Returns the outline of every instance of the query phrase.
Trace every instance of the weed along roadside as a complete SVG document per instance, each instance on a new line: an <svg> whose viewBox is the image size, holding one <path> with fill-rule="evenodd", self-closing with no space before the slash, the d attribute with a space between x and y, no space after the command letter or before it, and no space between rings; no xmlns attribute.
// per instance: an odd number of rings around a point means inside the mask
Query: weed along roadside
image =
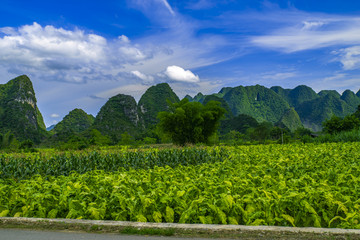
<svg viewBox="0 0 360 240"><path fill-rule="evenodd" d="M110 233L132 235L176 236L181 237L221 238L244 239L303 239L360 239L360 230L356 229L315 228L309 228L266 226L221 225L213 224L186 224L164 223L146 223L118 221L86 220L70 219L53 219L0 217L0 228L24 229L61 231L65 230L70 231L101 233Z"/></svg>

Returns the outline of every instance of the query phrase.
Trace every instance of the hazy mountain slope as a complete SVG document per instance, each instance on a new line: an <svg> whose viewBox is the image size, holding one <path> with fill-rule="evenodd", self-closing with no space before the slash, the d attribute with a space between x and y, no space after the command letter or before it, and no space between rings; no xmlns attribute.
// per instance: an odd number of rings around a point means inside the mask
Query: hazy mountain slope
<svg viewBox="0 0 360 240"><path fill-rule="evenodd" d="M284 114L279 121L279 122L276 123L277 126L288 128L289 130L293 132L294 131L298 128L304 127L303 126L303 125L300 118L298 114L293 107L284 113Z"/></svg>

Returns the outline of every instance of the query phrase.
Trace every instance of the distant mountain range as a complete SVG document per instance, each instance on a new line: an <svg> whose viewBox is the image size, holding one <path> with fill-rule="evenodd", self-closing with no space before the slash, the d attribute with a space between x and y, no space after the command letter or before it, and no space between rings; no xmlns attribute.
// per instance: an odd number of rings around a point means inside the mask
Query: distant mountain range
<svg viewBox="0 0 360 240"><path fill-rule="evenodd" d="M285 127L292 131L301 126L317 131L322 130L322 122L334 115L341 117L354 113L360 103L360 89L357 93L347 90L341 94L332 90L324 90L317 93L309 87L302 85L292 89L287 89L277 86L269 88L259 85L251 86L225 87L217 93L206 95L199 93L193 97L186 95L187 100L203 103L213 100L219 101L224 108L228 111L222 124L235 124L246 116L250 116L258 122L267 121L279 126ZM167 83L161 83L148 89L137 104L132 96L120 94L110 98L100 110L96 117L90 115L79 109L72 110L64 119L50 129L50 134L64 135L81 132L90 129L96 129L103 134L111 137L114 142L119 141L124 131L135 137L139 136L157 124L157 113L168 109L168 101L176 103L180 100ZM27 76L22 75L0 86L0 131L4 133L10 130L19 140L30 139L38 143L49 134L46 130L42 116L36 104L37 102L31 81Z"/></svg>

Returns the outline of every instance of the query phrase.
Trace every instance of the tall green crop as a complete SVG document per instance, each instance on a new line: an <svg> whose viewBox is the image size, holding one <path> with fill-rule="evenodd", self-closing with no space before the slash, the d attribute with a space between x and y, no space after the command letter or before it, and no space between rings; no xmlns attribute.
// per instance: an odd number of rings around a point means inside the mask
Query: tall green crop
<svg viewBox="0 0 360 240"><path fill-rule="evenodd" d="M63 175L67 176L73 172L77 172L81 174L95 170L116 171L122 168L127 170L131 168L136 169L151 169L157 166L166 166L175 167L179 165L195 165L222 161L228 157L228 153L222 148L217 149L195 148L185 148L183 149L169 149L159 150L155 149L144 151L132 151L108 153L104 153L95 151L90 153L86 152L64 154L49 156L30 156L26 158L0 155L0 178L4 179L9 178L20 179L25 179L37 174L44 176L58 176Z"/></svg>

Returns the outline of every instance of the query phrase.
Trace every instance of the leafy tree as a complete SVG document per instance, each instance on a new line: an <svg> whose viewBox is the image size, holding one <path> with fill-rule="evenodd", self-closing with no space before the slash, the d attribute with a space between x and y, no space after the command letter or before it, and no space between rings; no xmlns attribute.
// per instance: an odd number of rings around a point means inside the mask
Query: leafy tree
<svg viewBox="0 0 360 240"><path fill-rule="evenodd" d="M225 109L221 107L219 102L211 101L204 105L198 102L191 102L186 98L177 103L170 104L169 112L161 112L157 115L160 121L159 124L160 129L169 136L175 144L184 145L188 143L194 144L199 142L208 143L210 138L216 131L219 125L221 119L225 113Z"/></svg>
<svg viewBox="0 0 360 240"><path fill-rule="evenodd" d="M272 123L268 122L261 122L257 127L252 130L250 134L252 138L253 139L263 143L268 139L270 138L271 131L273 127Z"/></svg>
<svg viewBox="0 0 360 240"><path fill-rule="evenodd" d="M109 136L103 135L101 134L99 130L95 129L91 129L89 134L90 142L91 145L103 146L108 145L111 143L111 140Z"/></svg>
<svg viewBox="0 0 360 240"><path fill-rule="evenodd" d="M237 131L243 134L246 133L247 129L252 128L256 128L259 124L256 120L256 119L248 115L244 114L239 114L239 115L230 119L226 119L221 122L220 129L220 133L222 134L226 134L233 130Z"/></svg>
<svg viewBox="0 0 360 240"><path fill-rule="evenodd" d="M341 118L336 116L332 116L331 119L328 120L323 123L324 131L331 134L335 134L344 131L350 131L354 129L358 129L360 126L360 119L358 118L354 115L348 115L343 119Z"/></svg>
<svg viewBox="0 0 360 240"><path fill-rule="evenodd" d="M348 115L346 116L345 116L342 122L342 131L350 131L354 129L359 129L360 125L360 119L358 118L354 115Z"/></svg>
<svg viewBox="0 0 360 240"><path fill-rule="evenodd" d="M6 148L8 148L14 140L14 135L9 131L7 132L6 133L2 135L0 133L0 147L1 149Z"/></svg>
<svg viewBox="0 0 360 240"><path fill-rule="evenodd" d="M119 145L131 145L135 143L135 141L133 137L129 134L126 132L125 132L121 134L121 138L119 142Z"/></svg>
<svg viewBox="0 0 360 240"><path fill-rule="evenodd" d="M294 133L296 137L310 136L312 133L310 129L302 127L300 127L296 129Z"/></svg>
<svg viewBox="0 0 360 240"><path fill-rule="evenodd" d="M358 105L357 110L353 115L356 117L360 120L360 105ZM359 92L360 92L360 91L359 90Z"/></svg>

